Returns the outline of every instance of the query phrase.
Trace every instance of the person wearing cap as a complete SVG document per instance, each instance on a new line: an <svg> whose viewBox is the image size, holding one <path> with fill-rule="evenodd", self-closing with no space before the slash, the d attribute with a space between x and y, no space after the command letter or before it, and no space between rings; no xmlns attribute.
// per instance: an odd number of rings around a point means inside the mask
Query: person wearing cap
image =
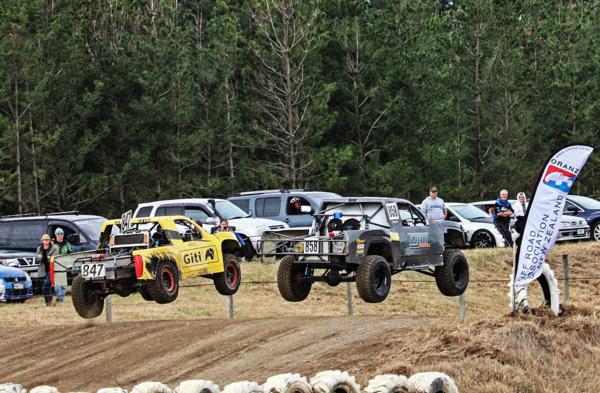
<svg viewBox="0 0 600 393"><path fill-rule="evenodd" d="M447 210L443 199L438 197L438 191L437 187L431 187L429 191L429 196L423 200L420 206L420 210L426 217L430 222L435 221L444 221L447 216Z"/></svg>
<svg viewBox="0 0 600 393"><path fill-rule="evenodd" d="M63 228L57 227L55 231L55 245L58 249L58 255L64 255L69 254L73 252L73 248L71 244L65 239L65 234ZM58 285L54 287L56 298L57 303L61 304L64 302L64 298L66 291L66 287Z"/></svg>
<svg viewBox="0 0 600 393"><path fill-rule="evenodd" d="M300 198L298 197L292 197L290 201L290 213L288 214L302 214L301 209L302 204Z"/></svg>
<svg viewBox="0 0 600 393"><path fill-rule="evenodd" d="M51 306L53 297L52 292L52 288L50 278L50 257L58 254L58 247L52 243L50 236L48 234L44 233L41 238L41 245L38 247L36 255L36 260L39 265L38 270L38 277L43 277L42 294L45 300L46 306Z"/></svg>

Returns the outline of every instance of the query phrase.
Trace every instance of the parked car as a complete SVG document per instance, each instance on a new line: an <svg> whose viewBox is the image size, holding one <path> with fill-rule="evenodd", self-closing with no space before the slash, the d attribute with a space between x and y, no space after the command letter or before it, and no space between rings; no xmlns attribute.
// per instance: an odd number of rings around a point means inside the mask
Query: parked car
<svg viewBox="0 0 600 393"><path fill-rule="evenodd" d="M280 221L262 218L254 218L228 200L222 199L191 198L185 199L164 200L138 204L134 214L134 218L162 216L183 215L194 221L200 220L204 229L210 232L223 219L228 220L228 224L245 240L250 239L251 248L245 250L245 256L247 260L251 259L255 252L257 243L264 231L282 230L290 227L286 224Z"/></svg>
<svg viewBox="0 0 600 393"><path fill-rule="evenodd" d="M585 219L569 216L566 212L567 205L565 205L561 219L558 236L557 237L556 242L578 240L587 240L590 236L590 228ZM488 213L490 207L494 206L495 200L483 201L470 203ZM515 200L510 200L510 204L519 203Z"/></svg>
<svg viewBox="0 0 600 393"><path fill-rule="evenodd" d="M63 212L39 216L28 215L0 217L0 264L7 266L16 267L26 272L33 280L36 294L40 288L41 279L37 277L38 265L35 258L35 254L42 234L47 233L53 238L56 227L61 227L65 233L65 237L74 247L74 251L94 250L97 246L101 228L106 219L100 216L90 215L80 215L76 212Z"/></svg>
<svg viewBox="0 0 600 393"><path fill-rule="evenodd" d="M464 233L459 224L450 221L428 223L419 210L407 200L396 198L370 197L340 198L325 200L315 215L310 235L282 241L285 245L279 248L277 244L263 244L282 256L277 275L278 287L281 296L287 301L298 302L308 298L313 282L324 282L333 287L341 282L356 282L359 295L365 302L374 303L383 301L388 295L391 284L391 275L405 271L415 271L434 277L441 293L447 296L457 296L463 293L467 287L469 279L468 263L463 253L456 248L464 247ZM291 248L286 245L291 242L295 243Z"/></svg>
<svg viewBox="0 0 600 393"><path fill-rule="evenodd" d="M4 266L0 265L0 302L23 302L32 297L33 295L33 286L32 281L27 273L17 268Z"/></svg>
<svg viewBox="0 0 600 393"><path fill-rule="evenodd" d="M572 195L568 195L563 214L571 217L585 219L590 228L590 239L600 242L600 201L588 197Z"/></svg>
<svg viewBox="0 0 600 393"><path fill-rule="evenodd" d="M452 203L450 202L446 204L448 213L447 220L458 222L461 224L466 233L467 238L467 242L470 246L475 248L502 247L506 245L503 237L493 223L493 219L486 213L472 205L465 203Z"/></svg>
<svg viewBox="0 0 600 393"><path fill-rule="evenodd" d="M319 207L323 200L339 197L341 196L332 192L305 191L302 189L293 189L291 190L284 189L280 190L270 190L243 192L227 199L251 216L267 218L282 221L288 224L290 228L296 228L303 227L307 229L312 225L312 215ZM298 199L301 206L301 210L297 211L290 201Z"/></svg>

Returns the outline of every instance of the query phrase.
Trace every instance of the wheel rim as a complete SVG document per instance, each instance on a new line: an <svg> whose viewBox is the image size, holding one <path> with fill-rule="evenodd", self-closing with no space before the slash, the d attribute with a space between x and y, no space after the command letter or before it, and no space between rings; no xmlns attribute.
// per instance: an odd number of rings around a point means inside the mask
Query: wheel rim
<svg viewBox="0 0 600 393"><path fill-rule="evenodd" d="M376 291L380 293L384 291L387 286L388 282L388 279L384 265L380 265L376 270L374 276L374 283Z"/></svg>
<svg viewBox="0 0 600 393"><path fill-rule="evenodd" d="M454 264L452 271L452 275L454 282L458 284L462 284L462 282L464 279L464 264L462 260Z"/></svg>
<svg viewBox="0 0 600 393"><path fill-rule="evenodd" d="M479 232L475 237L474 243L476 248L486 248L491 246L492 244L492 239L490 234L486 232Z"/></svg>
<svg viewBox="0 0 600 393"><path fill-rule="evenodd" d="M225 274L226 278L226 282L229 288L233 288L236 286L238 279L238 273L236 268L235 263L231 262L227 265Z"/></svg>
<svg viewBox="0 0 600 393"><path fill-rule="evenodd" d="M169 268L164 268L161 275L162 280L164 289L169 293L174 291L175 287L175 281L173 273Z"/></svg>
<svg viewBox="0 0 600 393"><path fill-rule="evenodd" d="M596 225L594 228L593 234L594 236L594 240L600 242L600 225Z"/></svg>

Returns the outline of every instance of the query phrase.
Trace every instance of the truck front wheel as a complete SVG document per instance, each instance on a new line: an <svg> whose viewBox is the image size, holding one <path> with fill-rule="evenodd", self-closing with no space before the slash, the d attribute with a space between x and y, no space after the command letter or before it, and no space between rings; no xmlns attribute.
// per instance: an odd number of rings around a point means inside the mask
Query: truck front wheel
<svg viewBox="0 0 600 393"><path fill-rule="evenodd" d="M356 285L360 296L365 302L372 303L382 302L387 296L390 290L391 284L391 271L388 262L384 257L377 255L368 255L362 264L358 266L356 280Z"/></svg>
<svg viewBox="0 0 600 393"><path fill-rule="evenodd" d="M98 316L102 313L104 304L104 299L93 290L91 282L87 282L82 276L78 275L73 279L72 286L72 299L75 310L82 318L90 319Z"/></svg>
<svg viewBox="0 0 600 393"><path fill-rule="evenodd" d="M215 287L220 294L227 296L235 294L240 286L241 280L241 271L237 257L231 254L224 254L224 271L213 275L213 279Z"/></svg>
<svg viewBox="0 0 600 393"><path fill-rule="evenodd" d="M466 258L460 250L451 249L449 250L445 250L443 256L443 265L435 267L435 277L438 288L443 295L448 296L459 296L466 290L469 280L469 270Z"/></svg>
<svg viewBox="0 0 600 393"><path fill-rule="evenodd" d="M296 264L293 256L289 255L281 259L277 274L277 280L279 292L284 299L291 302L299 302L305 300L308 296L311 290L312 282L306 279L305 274L306 266L303 264Z"/></svg>
<svg viewBox="0 0 600 393"><path fill-rule="evenodd" d="M150 281L147 285L148 293L153 300L160 304L164 304L172 302L177 298L179 287L179 278L177 269L173 263L166 261L160 261L157 266L154 280Z"/></svg>

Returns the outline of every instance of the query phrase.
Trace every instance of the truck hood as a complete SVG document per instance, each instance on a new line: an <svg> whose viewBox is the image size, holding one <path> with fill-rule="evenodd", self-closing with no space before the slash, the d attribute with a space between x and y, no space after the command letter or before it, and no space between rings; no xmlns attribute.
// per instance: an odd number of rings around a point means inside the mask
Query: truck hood
<svg viewBox="0 0 600 393"><path fill-rule="evenodd" d="M254 236L260 236L264 231L271 230L288 229L289 225L283 222L269 219L259 218L237 218L228 220L230 226L234 226L236 231L245 235L249 237Z"/></svg>

